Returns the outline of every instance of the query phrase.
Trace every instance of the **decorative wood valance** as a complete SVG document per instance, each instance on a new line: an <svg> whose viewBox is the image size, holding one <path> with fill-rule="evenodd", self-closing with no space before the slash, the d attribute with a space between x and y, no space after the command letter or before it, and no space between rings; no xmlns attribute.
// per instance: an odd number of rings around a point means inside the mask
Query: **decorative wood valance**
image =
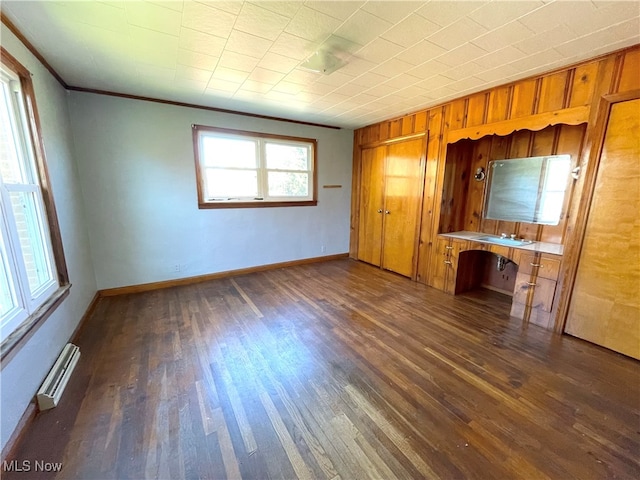
<svg viewBox="0 0 640 480"><path fill-rule="evenodd" d="M447 138L447 143L454 143L462 139L467 139L476 140L488 135L492 135L505 136L519 130L525 130L538 131L550 126L561 124L572 125L577 125L588 122L590 111L590 106L580 106L549 112L533 115L523 118L513 119L455 130L449 130Z"/></svg>

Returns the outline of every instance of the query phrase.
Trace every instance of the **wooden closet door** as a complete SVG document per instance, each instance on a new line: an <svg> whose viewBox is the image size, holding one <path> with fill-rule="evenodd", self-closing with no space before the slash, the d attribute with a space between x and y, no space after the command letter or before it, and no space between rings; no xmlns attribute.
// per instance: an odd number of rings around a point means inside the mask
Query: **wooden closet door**
<svg viewBox="0 0 640 480"><path fill-rule="evenodd" d="M358 259L365 262L380 266L381 261L382 243L383 213L384 174L386 147L362 149L361 191L359 217L358 248Z"/></svg>
<svg viewBox="0 0 640 480"><path fill-rule="evenodd" d="M423 188L424 156L425 144L422 138L389 145L387 155L384 196L385 200L384 210L383 249L382 267L408 277L412 277L414 272L417 232Z"/></svg>
<svg viewBox="0 0 640 480"><path fill-rule="evenodd" d="M638 135L640 128L640 99L617 103L612 105L597 173L595 188L588 216L584 241L580 257L565 332L635 358L640 359L640 142Z"/></svg>

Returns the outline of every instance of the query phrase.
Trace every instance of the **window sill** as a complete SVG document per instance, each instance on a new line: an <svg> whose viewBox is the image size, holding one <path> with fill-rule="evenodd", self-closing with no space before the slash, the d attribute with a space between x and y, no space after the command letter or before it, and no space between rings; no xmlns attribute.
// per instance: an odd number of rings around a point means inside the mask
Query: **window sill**
<svg viewBox="0 0 640 480"><path fill-rule="evenodd" d="M253 208L276 207L314 206L317 206L317 200L304 200L302 201L271 201L263 202L265 201L242 202L200 202L198 206L201 209L214 209L237 208Z"/></svg>
<svg viewBox="0 0 640 480"><path fill-rule="evenodd" d="M9 359L19 350L17 347L22 346L29 339L70 293L71 284L66 284L58 288L45 303L41 306L31 315L12 333L0 344L0 369L4 366Z"/></svg>

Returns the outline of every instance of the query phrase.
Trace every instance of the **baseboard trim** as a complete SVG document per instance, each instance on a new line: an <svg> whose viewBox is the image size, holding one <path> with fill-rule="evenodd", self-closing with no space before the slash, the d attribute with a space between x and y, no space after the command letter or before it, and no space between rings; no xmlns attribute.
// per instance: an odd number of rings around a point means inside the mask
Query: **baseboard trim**
<svg viewBox="0 0 640 480"><path fill-rule="evenodd" d="M101 297L100 292L97 290L94 296L88 306L84 314L75 329L69 340L71 343L75 343L76 340L79 336L85 325L87 321L92 315L94 312Z"/></svg>
<svg viewBox="0 0 640 480"><path fill-rule="evenodd" d="M30 402L18 423L13 433L4 447L1 454L0 465L4 465L4 462L9 462L14 459L17 452L17 448L28 428L33 422L36 417L37 411L35 399Z"/></svg>
<svg viewBox="0 0 640 480"><path fill-rule="evenodd" d="M106 297L137 293L180 286L189 285L219 279L288 267L303 265L328 261L348 258L348 253L337 254L277 263L220 272L171 280L99 290L98 295Z"/></svg>

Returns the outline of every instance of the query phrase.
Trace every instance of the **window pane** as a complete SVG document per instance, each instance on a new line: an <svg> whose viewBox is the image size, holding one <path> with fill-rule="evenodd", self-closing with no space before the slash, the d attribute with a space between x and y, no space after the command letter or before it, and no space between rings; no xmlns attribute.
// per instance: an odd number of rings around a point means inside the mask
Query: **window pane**
<svg viewBox="0 0 640 480"><path fill-rule="evenodd" d="M0 319L16 306L12 290L10 286L11 284L9 274L9 268L7 262L4 245L0 236Z"/></svg>
<svg viewBox="0 0 640 480"><path fill-rule="evenodd" d="M266 165L268 169L295 170L309 170L309 151L307 147L291 145L286 145L274 143L266 143Z"/></svg>
<svg viewBox="0 0 640 480"><path fill-rule="evenodd" d="M256 170L230 170L210 168L206 170L206 187L209 199L216 198L253 198L258 196L258 183Z"/></svg>
<svg viewBox="0 0 640 480"><path fill-rule="evenodd" d="M203 136L202 139L204 163L206 167L246 168L256 168L256 142L252 140L244 140L229 138L223 138L207 136Z"/></svg>
<svg viewBox="0 0 640 480"><path fill-rule="evenodd" d="M52 280L51 266L48 257L48 250L46 246L41 213L37 207L34 192L10 192L11 203L14 214L19 239L29 284L29 288L32 295L42 286Z"/></svg>
<svg viewBox="0 0 640 480"><path fill-rule="evenodd" d="M2 91L0 97L0 174L5 183L27 183L23 165L19 158L16 143L18 137L15 131L15 124L12 104L10 100L11 94L9 84L5 82L3 77L2 86Z"/></svg>
<svg viewBox="0 0 640 480"><path fill-rule="evenodd" d="M309 195L309 175L306 173L284 172L268 172L268 187L269 191L268 196L273 197L285 196L308 197Z"/></svg>

